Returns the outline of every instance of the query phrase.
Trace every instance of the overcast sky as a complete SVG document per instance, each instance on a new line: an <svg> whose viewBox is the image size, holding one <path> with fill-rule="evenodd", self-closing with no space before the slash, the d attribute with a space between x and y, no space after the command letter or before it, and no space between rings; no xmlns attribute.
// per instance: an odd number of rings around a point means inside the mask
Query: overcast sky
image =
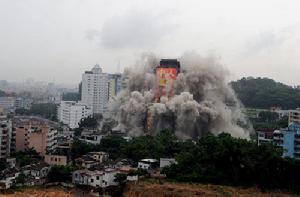
<svg viewBox="0 0 300 197"><path fill-rule="evenodd" d="M291 85L300 84L300 1L284 0L280 1L272 0L208 0L204 1L198 0L121 0L117 1L111 0L0 0L0 79L5 79L9 81L23 81L28 78L59 83L77 84L81 80L81 76L84 71L89 69L98 62L105 72L115 72L133 64L143 52L154 52L159 55L168 58L175 58L187 51L194 51L203 55L213 55L219 58L221 63L230 70L233 79L245 76L265 76Z"/></svg>

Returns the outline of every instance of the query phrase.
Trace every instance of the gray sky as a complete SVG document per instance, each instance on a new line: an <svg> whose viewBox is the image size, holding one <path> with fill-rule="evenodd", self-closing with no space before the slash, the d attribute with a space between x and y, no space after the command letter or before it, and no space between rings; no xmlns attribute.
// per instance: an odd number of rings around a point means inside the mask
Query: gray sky
<svg viewBox="0 0 300 197"><path fill-rule="evenodd" d="M280 1L272 0L208 0L204 1L200 0L98 0L0 0L0 79L5 79L11 81L22 81L31 77L37 80L52 81L59 83L77 84L81 79L83 71L91 68L95 63L99 63L103 68L105 72L117 72L119 61L122 68L134 64L135 60L144 52L153 52L164 57L175 58L187 51L193 51L204 55L211 54L219 58L221 63L230 70L233 79L245 76L266 76L291 85L300 84L300 1L284 0Z"/></svg>

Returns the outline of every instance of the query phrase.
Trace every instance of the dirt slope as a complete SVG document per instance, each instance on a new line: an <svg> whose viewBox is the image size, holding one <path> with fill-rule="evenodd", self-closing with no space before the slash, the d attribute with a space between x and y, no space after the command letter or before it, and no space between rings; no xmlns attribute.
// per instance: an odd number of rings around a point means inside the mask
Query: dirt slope
<svg viewBox="0 0 300 197"><path fill-rule="evenodd" d="M92 195L90 195L82 191L73 189L69 190L61 188L62 187L54 187L52 188L46 188L30 189L26 189L22 191L13 193L11 194L0 194L0 197L92 197Z"/></svg>
<svg viewBox="0 0 300 197"><path fill-rule="evenodd" d="M290 196L289 194L275 191L274 192L264 193L260 192L258 189L254 188L245 189L233 187L216 185L196 184L171 183L166 183L160 184L158 183L140 182L137 183L131 183L126 186L124 194L123 193L124 197L185 197L208 196L234 196L249 197L256 196L254 197L281 196Z"/></svg>

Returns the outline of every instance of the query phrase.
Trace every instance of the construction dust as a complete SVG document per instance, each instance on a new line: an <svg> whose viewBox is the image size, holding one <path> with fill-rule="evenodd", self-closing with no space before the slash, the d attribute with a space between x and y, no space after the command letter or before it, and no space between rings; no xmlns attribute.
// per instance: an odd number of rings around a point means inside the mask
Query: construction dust
<svg viewBox="0 0 300 197"><path fill-rule="evenodd" d="M163 129L170 129L181 139L197 138L208 132L218 134L223 132L228 133L235 137L244 138L249 138L249 127L244 115L241 111L242 107L233 90L228 83L227 77L229 73L215 58L209 57L205 57L192 53L187 53L178 59L181 65L180 71L171 84L165 83L165 93L159 96L157 102L157 90L159 81L155 72L160 62L161 58L151 54L145 55L137 62L135 66L125 69L124 74L126 81L126 87L110 104L109 109L115 117L119 124L115 129L123 132L127 132L130 136L138 136L148 134L154 135Z"/></svg>

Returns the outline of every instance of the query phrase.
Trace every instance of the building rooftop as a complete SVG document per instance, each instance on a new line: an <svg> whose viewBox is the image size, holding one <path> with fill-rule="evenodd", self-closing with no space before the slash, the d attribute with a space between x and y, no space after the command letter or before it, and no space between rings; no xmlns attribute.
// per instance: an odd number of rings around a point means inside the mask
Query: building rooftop
<svg viewBox="0 0 300 197"><path fill-rule="evenodd" d="M143 162L152 163L158 162L158 160L154 159L143 159L139 161Z"/></svg>

